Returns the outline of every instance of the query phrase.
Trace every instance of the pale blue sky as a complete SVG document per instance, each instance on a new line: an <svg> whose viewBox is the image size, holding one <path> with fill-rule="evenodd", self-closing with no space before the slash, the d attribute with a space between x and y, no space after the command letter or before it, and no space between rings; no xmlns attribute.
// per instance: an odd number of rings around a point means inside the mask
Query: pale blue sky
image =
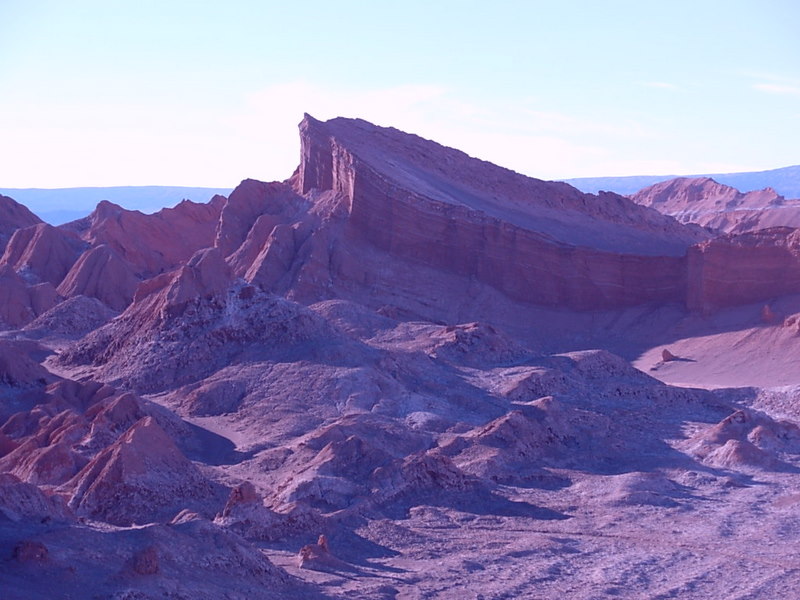
<svg viewBox="0 0 800 600"><path fill-rule="evenodd" d="M0 187L43 187L129 185L201 185L229 187L246 177L268 180L288 178L298 161L297 124L305 111L319 118L358 117L407 130L536 177L551 178L610 175L689 173L768 169L799 163L800 113L800 4L792 0L725 1L520 1L286 2L254 1L198 2L178 1L0 0Z"/></svg>

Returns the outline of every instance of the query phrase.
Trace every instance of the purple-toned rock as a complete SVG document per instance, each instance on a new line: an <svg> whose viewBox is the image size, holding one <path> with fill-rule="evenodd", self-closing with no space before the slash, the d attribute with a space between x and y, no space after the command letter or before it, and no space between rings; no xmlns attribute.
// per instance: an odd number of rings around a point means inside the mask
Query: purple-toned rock
<svg viewBox="0 0 800 600"><path fill-rule="evenodd" d="M687 305L690 310L707 313L726 307L758 302L784 295L800 293L800 231L786 227L778 227L749 233L724 235L691 247L688 256L688 287Z"/></svg>
<svg viewBox="0 0 800 600"><path fill-rule="evenodd" d="M631 196L632 200L645 206L651 207L684 223L692 223L728 233L741 233L780 226L800 227L800 200L787 200L771 188L743 193L732 187L719 183L708 177L695 178L678 178L658 183L643 189Z"/></svg>
<svg viewBox="0 0 800 600"><path fill-rule="evenodd" d="M6 196L0 195L0 256L4 252L6 245L13 234L17 230L33 226L43 222L28 209L11 198Z"/></svg>
<svg viewBox="0 0 800 600"><path fill-rule="evenodd" d="M135 274L131 266L118 255L111 247L105 244L101 244L83 253L74 264L61 282L58 288L58 293L65 297L72 297L80 295L96 298L111 308L116 311L122 311L131 303L140 280Z"/></svg>
<svg viewBox="0 0 800 600"><path fill-rule="evenodd" d="M655 301L681 301L684 293L682 256L690 245L704 238L704 234L614 194L586 195L565 184L535 180L469 157L458 151L391 129L380 128L360 120L336 119L323 123L307 116L300 125L302 156L297 185L302 194L335 192L346 212L345 240L351 244L362 242L393 257L485 283L518 301L583 310L626 306ZM333 281L359 276L358 264L349 264L350 254L342 252L331 257ZM380 277L380 273L368 273L362 277Z"/></svg>
<svg viewBox="0 0 800 600"><path fill-rule="evenodd" d="M145 417L135 424L113 444L101 452L63 488L71 493L70 506L79 514L121 525L146 522L173 515L186 506L202 504L214 495L214 488L185 457L152 417Z"/></svg>
<svg viewBox="0 0 800 600"><path fill-rule="evenodd" d="M0 261L0 265L8 265L29 283L48 282L54 286L58 286L86 246L78 237L71 232L65 231L45 223L41 223L36 225L15 231L8 244Z"/></svg>
<svg viewBox="0 0 800 600"><path fill-rule="evenodd" d="M64 229L76 233L93 247L107 244L139 277L149 277L174 268L189 259L196 251L213 245L217 223L225 198L216 195L208 204L200 204L185 200L173 208L166 208L149 216L138 211L130 211L107 201L100 202L94 212L86 218L61 226Z"/></svg>

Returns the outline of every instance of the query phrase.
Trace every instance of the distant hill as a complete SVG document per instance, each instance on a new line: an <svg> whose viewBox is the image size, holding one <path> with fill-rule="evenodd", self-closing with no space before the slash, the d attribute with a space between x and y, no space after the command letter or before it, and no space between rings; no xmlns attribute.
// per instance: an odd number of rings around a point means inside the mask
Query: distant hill
<svg viewBox="0 0 800 600"><path fill-rule="evenodd" d="M165 207L170 207L185 199L205 203L217 194L227 196L233 188L182 187L176 186L125 186L123 187L88 187L47 189L31 188L0 188L0 194L8 196L27 207L43 220L53 225L57 225L81 218L92 212L100 201L107 200L130 210L138 210L145 213L155 212Z"/></svg>
<svg viewBox="0 0 800 600"><path fill-rule="evenodd" d="M800 198L800 165L796 165L777 169L755 172L691 175L679 177L711 177L718 182L735 188L742 192L754 191L770 187L786 198ZM650 185L678 177L678 175L656 176L601 177L565 179L564 181L584 192L593 193L600 191L611 191L625 195L630 195Z"/></svg>

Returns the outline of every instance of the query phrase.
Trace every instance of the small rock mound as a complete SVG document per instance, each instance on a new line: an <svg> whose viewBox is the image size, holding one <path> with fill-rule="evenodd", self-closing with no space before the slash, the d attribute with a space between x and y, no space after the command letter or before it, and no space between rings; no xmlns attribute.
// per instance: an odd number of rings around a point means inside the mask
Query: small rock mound
<svg viewBox="0 0 800 600"><path fill-rule="evenodd" d="M80 514L120 525L128 525L166 518L184 507L201 504L214 496L214 488L185 457L152 417L145 417L136 423L113 444L101 452L68 483L63 488L71 493L70 506Z"/></svg>
<svg viewBox="0 0 800 600"><path fill-rule="evenodd" d="M115 317L117 313L98 299L81 295L77 295L58 304L35 319L23 328L29 336L37 338L59 336L71 339L77 339L100 327Z"/></svg>
<svg viewBox="0 0 800 600"><path fill-rule="evenodd" d="M339 569L348 566L344 562L333 556L330 549L328 540L325 535L320 535L316 543L303 546L300 550L298 556L298 566L303 569L322 570Z"/></svg>
<svg viewBox="0 0 800 600"><path fill-rule="evenodd" d="M748 410L738 410L718 423L698 433L686 441L683 446L689 453L709 465L725 468L755 467L771 469L780 468L782 453L796 454L800 452L800 427L789 421L777 421L760 412Z"/></svg>
<svg viewBox="0 0 800 600"><path fill-rule="evenodd" d="M215 518L214 523L238 534L247 539L268 541L279 539L289 534L296 534L320 525L321 521L317 513L303 506L290 504L284 512L275 512L266 507L252 483L245 481L233 488L223 511Z"/></svg>
<svg viewBox="0 0 800 600"><path fill-rule="evenodd" d="M435 345L431 354L435 357L461 364L483 366L490 364L501 364L517 361L531 354L530 352L496 329L492 325L477 322L448 326L430 336Z"/></svg>

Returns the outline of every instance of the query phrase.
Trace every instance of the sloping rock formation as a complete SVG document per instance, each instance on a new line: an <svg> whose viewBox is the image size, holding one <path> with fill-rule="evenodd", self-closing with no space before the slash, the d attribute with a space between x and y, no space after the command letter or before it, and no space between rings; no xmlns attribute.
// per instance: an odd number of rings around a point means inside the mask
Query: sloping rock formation
<svg viewBox="0 0 800 600"><path fill-rule="evenodd" d="M654 208L684 223L693 223L728 233L741 233L779 226L800 227L800 200L788 200L771 188L743 193L732 187L721 184L708 177L695 178L676 178L649 186L629 197L637 203Z"/></svg>
<svg viewBox="0 0 800 600"><path fill-rule="evenodd" d="M145 417L136 423L116 442L101 452L64 487L71 491L70 505L77 513L122 525L145 522L174 515L182 509L195 505L215 495L215 489L183 455L152 417Z"/></svg>
<svg viewBox="0 0 800 600"><path fill-rule="evenodd" d="M94 247L104 244L111 248L139 277L150 277L174 268L192 256L197 250L213 245L217 224L225 199L216 195L208 204L200 204L185 200L173 208L166 208L149 216L138 211L130 211L107 201L100 202L94 212L86 218L60 226L65 230L73 232Z"/></svg>
<svg viewBox="0 0 800 600"><path fill-rule="evenodd" d="M33 226L15 231L9 242L0 261L0 265L9 265L29 283L48 282L54 286L58 286L86 246L72 233L63 231L44 222Z"/></svg>
<svg viewBox="0 0 800 600"><path fill-rule="evenodd" d="M6 196L0 195L0 255L4 252L6 244L16 230L36 225L43 222L35 215L26 207L12 199Z"/></svg>
<svg viewBox="0 0 800 600"><path fill-rule="evenodd" d="M307 116L300 125L302 158L295 184L303 194L335 194L339 204L330 213L346 219L341 240L321 244L317 252L327 252L327 259L317 257L316 262L331 266L327 277L315 272L317 279L340 286L381 277L354 249L364 244L395 259L423 265L489 285L517 301L578 309L617 307L653 301L681 301L684 285L681 257L691 244L705 237L701 231L690 229L613 194L585 195L567 185L528 178L422 139L391 129L380 128L359 120L337 119L324 123Z"/></svg>

